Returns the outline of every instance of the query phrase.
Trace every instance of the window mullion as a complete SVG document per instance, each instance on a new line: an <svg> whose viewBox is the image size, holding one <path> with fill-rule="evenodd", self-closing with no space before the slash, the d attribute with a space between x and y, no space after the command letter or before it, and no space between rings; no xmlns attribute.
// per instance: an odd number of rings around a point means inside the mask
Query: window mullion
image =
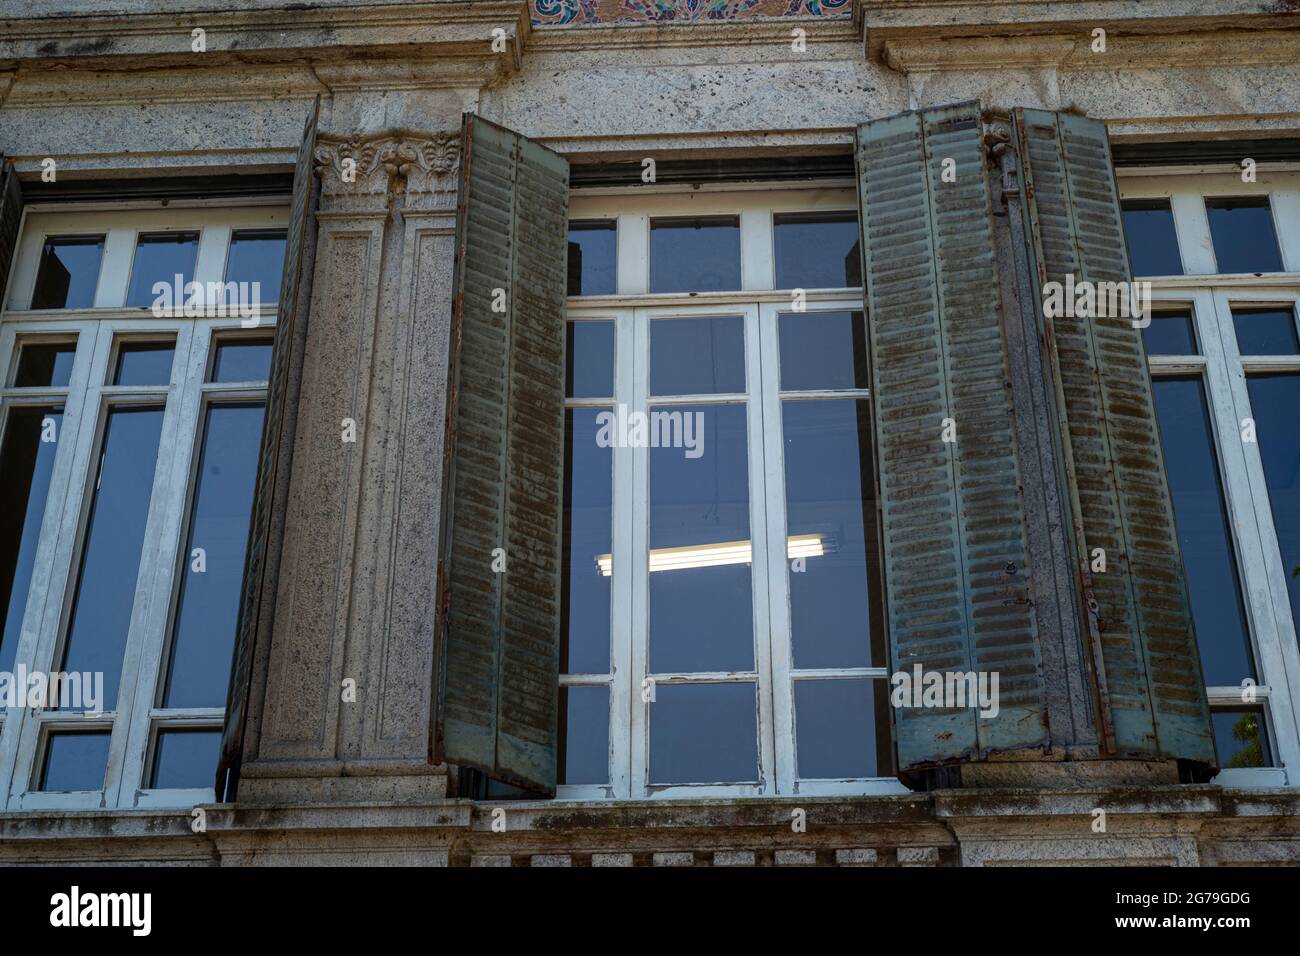
<svg viewBox="0 0 1300 956"><path fill-rule="evenodd" d="M635 449L616 446L613 450L613 508L612 551L615 571L613 576L610 710L609 725L610 783L615 797L625 799L632 796L633 729L632 718L637 689L632 680L636 626L633 614L633 578L629 571L633 567L634 505L637 496L634 489ZM630 406L634 401L636 382L635 324L633 310L619 310L615 318L615 404Z"/></svg>
<svg viewBox="0 0 1300 956"><path fill-rule="evenodd" d="M649 703L642 700L642 688L648 666L648 596L649 448L629 447L621 450L632 465L628 567L631 611L630 732L630 791L633 798L647 797L649 749ZM647 408L649 345L648 317L645 311L638 309L632 314L632 387L628 405L630 412L645 412Z"/></svg>
<svg viewBox="0 0 1300 956"><path fill-rule="evenodd" d="M1207 216L1202 195L1199 191L1175 191L1171 196L1171 207L1174 217L1176 234L1186 275L1214 275L1217 270Z"/></svg>

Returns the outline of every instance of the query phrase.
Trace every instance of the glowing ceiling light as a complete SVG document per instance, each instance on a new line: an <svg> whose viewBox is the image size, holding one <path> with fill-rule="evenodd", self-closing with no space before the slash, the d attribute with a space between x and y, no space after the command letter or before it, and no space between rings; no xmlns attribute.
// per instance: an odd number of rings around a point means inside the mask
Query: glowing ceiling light
<svg viewBox="0 0 1300 956"><path fill-rule="evenodd" d="M752 563L752 546L750 540L743 540L700 545L650 550L649 572ZM787 545L787 557L791 559L822 556L825 552L821 536L816 534L790 536ZM597 567L601 576L612 576L612 554L605 554L596 556Z"/></svg>

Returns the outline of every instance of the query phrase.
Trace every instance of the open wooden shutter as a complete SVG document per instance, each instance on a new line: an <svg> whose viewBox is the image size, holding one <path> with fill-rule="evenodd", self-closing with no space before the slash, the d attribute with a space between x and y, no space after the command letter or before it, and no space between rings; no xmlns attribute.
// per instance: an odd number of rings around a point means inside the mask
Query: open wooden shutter
<svg viewBox="0 0 1300 956"><path fill-rule="evenodd" d="M310 223L318 198L313 163L320 99L318 95L308 115L296 163L266 407L238 619L238 626L216 784L217 799L234 799L243 742L254 656L259 634L269 634L269 607L265 611L263 602L274 597L268 594L267 577L273 544L272 515L283 512L282 503L287 496L297 402L300 361L310 296L310 278L303 263L311 234Z"/></svg>
<svg viewBox="0 0 1300 956"><path fill-rule="evenodd" d="M519 135L467 113L463 126L457 245L439 579L440 614L434 759L481 771L500 781L550 795L555 790L560 622L560 550L561 546L568 184L568 161Z"/></svg>
<svg viewBox="0 0 1300 956"><path fill-rule="evenodd" d="M994 718L980 717L975 709L894 708L894 733L899 771L982 757L992 752L1046 747L1047 735L1035 621L1028 597L1025 533L987 179L979 104L969 103L884 118L858 127L856 148L865 283L869 313L875 439L881 509L889 647L894 672L998 672L1001 710ZM947 419L955 429L956 442L943 440Z"/></svg>
<svg viewBox="0 0 1300 956"><path fill-rule="evenodd" d="M7 283L18 241L23 209L23 196L17 174L11 162L4 161L0 177L0 306L3 306L7 292Z"/></svg>
<svg viewBox="0 0 1300 956"><path fill-rule="evenodd" d="M1215 754L1207 700L1162 454L1142 333L1127 316L1086 317L1044 318L1054 376L1067 471L1071 477L1077 556L1093 645L1102 709L1100 732L1112 751L1120 755L1173 757L1214 765ZM1131 279L1105 123L1096 120L1035 110L1016 110L1013 133L1024 175L1026 222L1038 302L1048 282L1128 283ZM1095 548L1105 550L1106 572L1090 573Z"/></svg>

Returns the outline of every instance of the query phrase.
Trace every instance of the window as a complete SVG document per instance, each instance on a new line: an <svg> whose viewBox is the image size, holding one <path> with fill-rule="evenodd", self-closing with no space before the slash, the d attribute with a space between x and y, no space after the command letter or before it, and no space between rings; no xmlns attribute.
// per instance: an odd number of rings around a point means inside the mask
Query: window
<svg viewBox="0 0 1300 956"><path fill-rule="evenodd" d="M901 788L891 776L885 652L880 610L866 338L853 188L658 195L573 194L570 247L583 242L582 283L570 282L561 674L561 797L892 792ZM588 295L586 272L594 260L617 286ZM591 232L600 232L603 252L588 255Z"/></svg>
<svg viewBox="0 0 1300 956"><path fill-rule="evenodd" d="M59 211L57 206L29 206L0 327L0 483L7 506L0 520L0 673L66 675L57 692L37 706L24 694L17 706L0 706L0 807L184 806L212 799L259 451L287 210L274 206L223 209L174 203L165 209ZM242 287L255 281L261 293L248 295Z"/></svg>
<svg viewBox="0 0 1300 956"><path fill-rule="evenodd" d="M1283 767L1294 784L1300 761L1295 714L1300 697L1300 664L1295 625L1300 616L1300 440L1293 418L1300 405L1300 276L1300 175L1260 173L1258 183L1242 184L1238 176L1122 176L1127 240L1136 275L1153 277L1154 312L1143 334L1152 371L1155 402L1221 765L1221 782L1279 784Z"/></svg>

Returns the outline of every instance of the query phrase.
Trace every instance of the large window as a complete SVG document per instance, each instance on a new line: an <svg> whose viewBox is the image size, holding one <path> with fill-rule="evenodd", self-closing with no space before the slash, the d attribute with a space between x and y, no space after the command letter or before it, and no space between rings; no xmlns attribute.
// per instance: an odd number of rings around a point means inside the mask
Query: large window
<svg viewBox="0 0 1300 956"><path fill-rule="evenodd" d="M262 425L287 211L276 204L234 209L172 203L168 209L64 211L55 206L28 208L0 326L0 557L0 672L9 675L10 698L0 708L0 806L11 808L187 805L211 799L232 655Z"/></svg>
<svg viewBox="0 0 1300 956"><path fill-rule="evenodd" d="M1144 335L1152 372L1157 412L1221 765L1221 782L1279 784L1300 774L1300 746L1296 706L1300 699L1300 657L1295 630L1300 611L1300 275L1300 175L1260 172L1257 182L1242 182L1240 176L1141 175L1121 177L1126 234L1135 277L1152 282L1155 309Z"/></svg>

